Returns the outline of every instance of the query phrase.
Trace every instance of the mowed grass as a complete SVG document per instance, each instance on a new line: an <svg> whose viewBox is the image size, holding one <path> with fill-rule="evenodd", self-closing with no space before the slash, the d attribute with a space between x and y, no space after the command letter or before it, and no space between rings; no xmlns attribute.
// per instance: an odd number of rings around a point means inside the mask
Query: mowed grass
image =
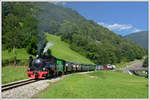
<svg viewBox="0 0 150 100"><path fill-rule="evenodd" d="M74 62L84 63L89 64L93 64L93 62L92 62L88 59L76 52L69 48L69 44L66 43L62 41L61 40L59 36L52 35L47 33L46 35L47 37L48 42L51 42L53 44L50 48L52 55L60 59L62 59Z"/></svg>
<svg viewBox="0 0 150 100"><path fill-rule="evenodd" d="M30 57L31 55L27 53L25 49L16 49L17 55L17 59L29 59L29 55ZM2 50L2 58L3 60L7 59L11 59L14 58L14 54L13 51L9 52L7 51L9 50ZM32 54L32 56L33 56L33 55Z"/></svg>
<svg viewBox="0 0 150 100"><path fill-rule="evenodd" d="M27 67L23 66L15 66L17 67L13 66L9 66L5 67L2 67L2 84L4 84L16 81L26 79L28 78L25 72L27 69Z"/></svg>
<svg viewBox="0 0 150 100"><path fill-rule="evenodd" d="M148 98L148 79L140 77L135 76L131 76L123 73L118 72L106 71L97 71L92 73L86 74L74 74L61 80L58 82L54 83L50 83L50 84L49 88L39 94L34 97L39 98Z"/></svg>

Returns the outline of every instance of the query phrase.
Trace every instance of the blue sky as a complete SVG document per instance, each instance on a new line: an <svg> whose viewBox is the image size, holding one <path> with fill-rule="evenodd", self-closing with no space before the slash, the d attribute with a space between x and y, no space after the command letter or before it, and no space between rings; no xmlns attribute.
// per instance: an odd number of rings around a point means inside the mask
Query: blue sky
<svg viewBox="0 0 150 100"><path fill-rule="evenodd" d="M135 32L148 30L148 2L61 2L60 4L66 7L73 8L71 9L75 10L87 19L92 20L99 24L108 28L118 34L123 35L123 36L128 34L131 33Z"/></svg>

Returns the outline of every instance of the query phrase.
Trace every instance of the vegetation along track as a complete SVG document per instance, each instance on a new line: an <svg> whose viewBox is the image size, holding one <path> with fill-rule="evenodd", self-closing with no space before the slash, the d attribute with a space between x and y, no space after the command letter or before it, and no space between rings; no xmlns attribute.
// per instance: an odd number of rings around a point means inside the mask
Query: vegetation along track
<svg viewBox="0 0 150 100"><path fill-rule="evenodd" d="M23 80L19 81L6 84L2 85L2 92L7 90L15 88L21 86L31 83L38 81L39 80L27 79L25 80Z"/></svg>

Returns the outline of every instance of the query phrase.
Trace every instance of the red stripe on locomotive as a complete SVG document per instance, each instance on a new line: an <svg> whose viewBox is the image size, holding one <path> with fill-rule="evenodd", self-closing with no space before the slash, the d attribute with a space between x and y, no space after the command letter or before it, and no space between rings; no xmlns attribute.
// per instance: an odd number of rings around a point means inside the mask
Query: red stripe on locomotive
<svg viewBox="0 0 150 100"><path fill-rule="evenodd" d="M30 71L26 71L26 72L29 77L29 78L36 79L43 79L47 78L42 75L47 75L49 73L47 72L36 72ZM36 73L36 74L35 75L35 73Z"/></svg>

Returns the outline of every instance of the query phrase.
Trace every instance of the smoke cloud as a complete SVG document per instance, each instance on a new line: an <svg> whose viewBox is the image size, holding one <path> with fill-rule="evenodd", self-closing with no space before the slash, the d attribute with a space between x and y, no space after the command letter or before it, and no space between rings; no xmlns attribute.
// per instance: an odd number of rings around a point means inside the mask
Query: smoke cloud
<svg viewBox="0 0 150 100"><path fill-rule="evenodd" d="M40 39L37 45L38 49L38 53L39 55L42 51L42 48L44 48L44 44L46 43L46 39L44 33L40 33L40 35L39 33Z"/></svg>
<svg viewBox="0 0 150 100"><path fill-rule="evenodd" d="M53 44L49 42L48 42L45 47L43 53L47 52L47 51Z"/></svg>
<svg viewBox="0 0 150 100"><path fill-rule="evenodd" d="M44 8L42 9L38 12L38 13L36 17L39 23L37 29L38 27L38 31L40 39L37 45L38 49L38 54L42 53L44 51L42 51L46 43L46 38L45 33L49 31L50 29L49 23L50 21L49 17L47 17L45 16L49 14L47 14L47 10L48 9ZM45 7L46 6L45 3L40 3L39 6Z"/></svg>

